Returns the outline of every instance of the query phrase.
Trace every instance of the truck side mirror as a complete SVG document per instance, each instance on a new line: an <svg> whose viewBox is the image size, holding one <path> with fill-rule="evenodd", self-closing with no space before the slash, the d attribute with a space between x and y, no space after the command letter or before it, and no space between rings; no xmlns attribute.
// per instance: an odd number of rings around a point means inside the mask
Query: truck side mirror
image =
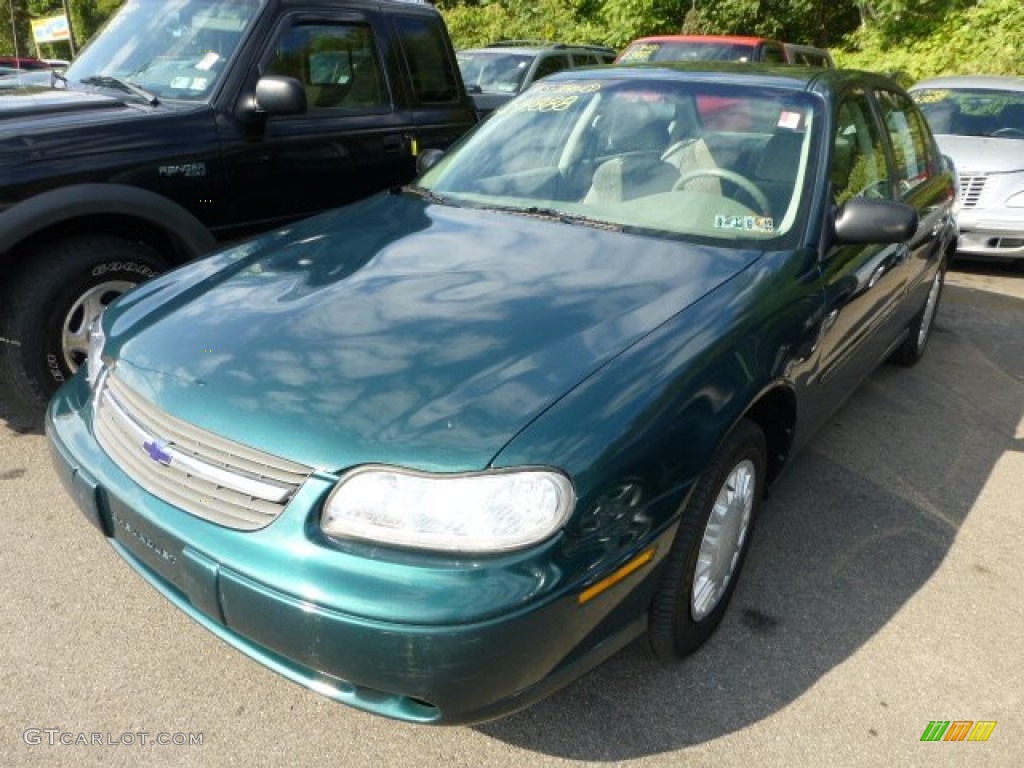
<svg viewBox="0 0 1024 768"><path fill-rule="evenodd" d="M255 95L255 103L258 111L271 115L291 115L302 114L307 111L307 103L305 91L301 83L295 78L284 76L268 75L260 78L256 84Z"/></svg>

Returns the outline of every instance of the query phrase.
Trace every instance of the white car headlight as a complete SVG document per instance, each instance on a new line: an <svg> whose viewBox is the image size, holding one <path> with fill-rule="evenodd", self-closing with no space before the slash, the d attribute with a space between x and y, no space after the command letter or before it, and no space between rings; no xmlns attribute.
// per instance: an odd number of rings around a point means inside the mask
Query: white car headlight
<svg viewBox="0 0 1024 768"><path fill-rule="evenodd" d="M456 552L488 553L509 551L542 541L564 525L575 504L574 490L568 478L557 472L541 469L522 469L451 475L432 474L388 467L368 467L355 470L343 477L326 502L321 518L321 528L328 536L359 539L403 547Z"/></svg>
<svg viewBox="0 0 1024 768"><path fill-rule="evenodd" d="M103 367L102 356L106 340L99 317L90 326L88 332L88 345L86 365L87 369L86 376L90 386L95 386Z"/></svg>

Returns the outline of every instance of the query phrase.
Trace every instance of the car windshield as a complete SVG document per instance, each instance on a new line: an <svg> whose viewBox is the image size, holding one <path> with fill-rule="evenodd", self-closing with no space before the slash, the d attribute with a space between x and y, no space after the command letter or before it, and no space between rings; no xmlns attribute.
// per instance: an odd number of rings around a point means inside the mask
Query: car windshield
<svg viewBox="0 0 1024 768"><path fill-rule="evenodd" d="M666 41L664 42L639 42L631 44L621 55L619 63L636 63L652 61L720 61L748 62L754 59L757 47L746 44L722 41Z"/></svg>
<svg viewBox="0 0 1024 768"><path fill-rule="evenodd" d="M518 92L531 63L535 57L527 54L498 51L461 51L456 54L463 81L467 89L474 90L478 87L480 92L513 94Z"/></svg>
<svg viewBox="0 0 1024 768"><path fill-rule="evenodd" d="M130 90L123 85L133 86L157 97L167 99L200 100L208 98L264 0L127 0L98 36L79 55L66 73L70 86L106 87Z"/></svg>
<svg viewBox="0 0 1024 768"><path fill-rule="evenodd" d="M769 241L793 230L806 195L816 102L806 95L786 90L720 85L709 82L561 79L542 81L498 111L418 182L436 199L450 204L492 207L575 223L718 241Z"/></svg>
<svg viewBox="0 0 1024 768"><path fill-rule="evenodd" d="M921 108L932 130L936 134L1017 139L1024 139L1024 91L1017 91L990 89L969 89L927 88L913 91L911 95Z"/></svg>

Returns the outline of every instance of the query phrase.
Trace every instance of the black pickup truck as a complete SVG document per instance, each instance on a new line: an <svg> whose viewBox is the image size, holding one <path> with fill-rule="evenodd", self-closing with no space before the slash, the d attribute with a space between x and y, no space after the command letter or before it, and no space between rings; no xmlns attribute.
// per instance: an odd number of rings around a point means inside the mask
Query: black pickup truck
<svg viewBox="0 0 1024 768"><path fill-rule="evenodd" d="M113 298L147 278L229 242L411 180L419 151L447 147L475 123L474 108L464 89L445 25L438 11L424 2L373 0L128 0L67 70L32 88L0 89L0 390L16 410L33 411L86 359L88 326Z"/></svg>

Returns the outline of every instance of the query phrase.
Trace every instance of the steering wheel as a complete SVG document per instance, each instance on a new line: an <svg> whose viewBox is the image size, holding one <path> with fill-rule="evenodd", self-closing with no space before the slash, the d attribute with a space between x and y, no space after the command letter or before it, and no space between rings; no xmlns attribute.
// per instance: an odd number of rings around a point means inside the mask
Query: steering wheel
<svg viewBox="0 0 1024 768"><path fill-rule="evenodd" d="M1024 129L1013 127L1003 127L989 134L994 137L1006 137L1019 138L1024 137Z"/></svg>
<svg viewBox="0 0 1024 768"><path fill-rule="evenodd" d="M686 186L692 180L703 177L717 177L731 182L749 194L760 208L762 214L769 215L771 206L768 199L764 192L749 179L731 170L722 168L707 168L705 169L698 169L682 174L672 187L673 191L679 190Z"/></svg>

